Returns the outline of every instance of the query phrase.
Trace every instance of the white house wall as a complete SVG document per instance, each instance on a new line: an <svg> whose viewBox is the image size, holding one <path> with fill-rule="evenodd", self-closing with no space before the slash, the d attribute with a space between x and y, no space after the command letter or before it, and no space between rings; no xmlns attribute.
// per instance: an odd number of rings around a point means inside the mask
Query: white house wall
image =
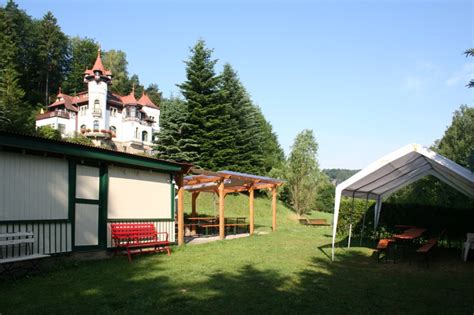
<svg viewBox="0 0 474 315"><path fill-rule="evenodd" d="M151 173L147 171L111 166L109 170L108 214L108 219L175 219L171 217L171 185L169 182L169 175L160 173Z"/></svg>
<svg viewBox="0 0 474 315"><path fill-rule="evenodd" d="M62 159L48 158L30 155L0 151L0 220L35 220L68 219L68 189L68 162Z"/></svg>

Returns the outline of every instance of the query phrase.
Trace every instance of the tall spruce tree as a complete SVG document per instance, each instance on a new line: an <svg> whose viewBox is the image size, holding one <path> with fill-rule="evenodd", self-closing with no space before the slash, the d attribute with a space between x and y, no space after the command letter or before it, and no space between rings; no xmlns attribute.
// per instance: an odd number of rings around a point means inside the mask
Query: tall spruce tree
<svg viewBox="0 0 474 315"><path fill-rule="evenodd" d="M129 83L128 72L127 68L128 64L125 52L118 50L110 50L105 52L103 56L103 61L105 68L111 71L113 75L113 83L111 86L111 91L123 95L125 95L129 93L131 89L131 85Z"/></svg>
<svg viewBox="0 0 474 315"><path fill-rule="evenodd" d="M160 109L160 131L157 136L155 143L155 150L158 151L157 157L165 159L169 159L179 161L193 161L196 159L196 155L191 152L184 150L187 141L183 136L183 126L186 126L187 115L188 115L185 102L179 98L173 97L172 98L163 100Z"/></svg>
<svg viewBox="0 0 474 315"><path fill-rule="evenodd" d="M229 124L233 138L232 144L232 154L229 158L227 169L248 173L251 173L264 175L263 168L263 157L264 153L261 144L261 130L257 121L257 116L256 109L252 103L248 94L245 88L240 81L237 74L230 64L225 64L221 77L221 87L223 102L229 105L231 110Z"/></svg>
<svg viewBox="0 0 474 315"><path fill-rule="evenodd" d="M188 114L182 127L183 145L182 150L189 157L196 157L192 162L204 168L214 169L220 166L223 162L223 153L218 151L224 149L229 140L224 134L227 130L225 124L228 118L229 114L224 103L222 104L219 88L219 82L220 78L216 75L214 68L217 60L212 58L212 50L207 48L203 40L199 40L191 50L190 60L186 61L186 81L181 84L177 85L180 89L186 103L186 110Z"/></svg>
<svg viewBox="0 0 474 315"><path fill-rule="evenodd" d="M69 42L67 36L62 32L60 27L57 23L57 20L51 12L47 12L43 18L39 23L39 52L40 68L39 70L41 78L42 86L44 90L44 104L49 105L49 96L57 91L60 84L64 79L69 67Z"/></svg>

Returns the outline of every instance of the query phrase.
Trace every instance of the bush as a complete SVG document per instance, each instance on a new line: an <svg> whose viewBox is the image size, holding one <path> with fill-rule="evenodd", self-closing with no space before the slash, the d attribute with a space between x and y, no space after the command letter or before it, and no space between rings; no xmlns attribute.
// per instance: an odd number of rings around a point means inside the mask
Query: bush
<svg viewBox="0 0 474 315"><path fill-rule="evenodd" d="M36 129L36 135L37 135L43 138L57 140L61 140L61 133L57 130L53 128L50 126L43 126Z"/></svg>

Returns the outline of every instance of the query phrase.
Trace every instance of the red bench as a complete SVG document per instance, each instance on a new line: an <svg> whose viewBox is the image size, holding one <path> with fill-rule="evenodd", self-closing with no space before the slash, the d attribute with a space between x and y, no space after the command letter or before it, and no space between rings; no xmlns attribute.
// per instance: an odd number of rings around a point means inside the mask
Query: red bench
<svg viewBox="0 0 474 315"><path fill-rule="evenodd" d="M169 256L171 254L170 250L169 237L167 232L157 232L153 223L113 223L111 226L111 230L113 243L116 248L125 248L127 252L129 262L131 262L131 254L137 252L132 252L133 249L140 249L138 253L142 252L142 248L148 248L152 247L155 249L149 252L157 252L166 251Z"/></svg>

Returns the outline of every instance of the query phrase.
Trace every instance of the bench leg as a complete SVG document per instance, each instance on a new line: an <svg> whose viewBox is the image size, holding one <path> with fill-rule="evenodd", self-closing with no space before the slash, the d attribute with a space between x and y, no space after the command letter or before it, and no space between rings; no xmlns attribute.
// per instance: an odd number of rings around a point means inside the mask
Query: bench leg
<svg viewBox="0 0 474 315"><path fill-rule="evenodd" d="M131 248L127 247L127 251L128 259L129 263L131 263L131 254L130 249Z"/></svg>

